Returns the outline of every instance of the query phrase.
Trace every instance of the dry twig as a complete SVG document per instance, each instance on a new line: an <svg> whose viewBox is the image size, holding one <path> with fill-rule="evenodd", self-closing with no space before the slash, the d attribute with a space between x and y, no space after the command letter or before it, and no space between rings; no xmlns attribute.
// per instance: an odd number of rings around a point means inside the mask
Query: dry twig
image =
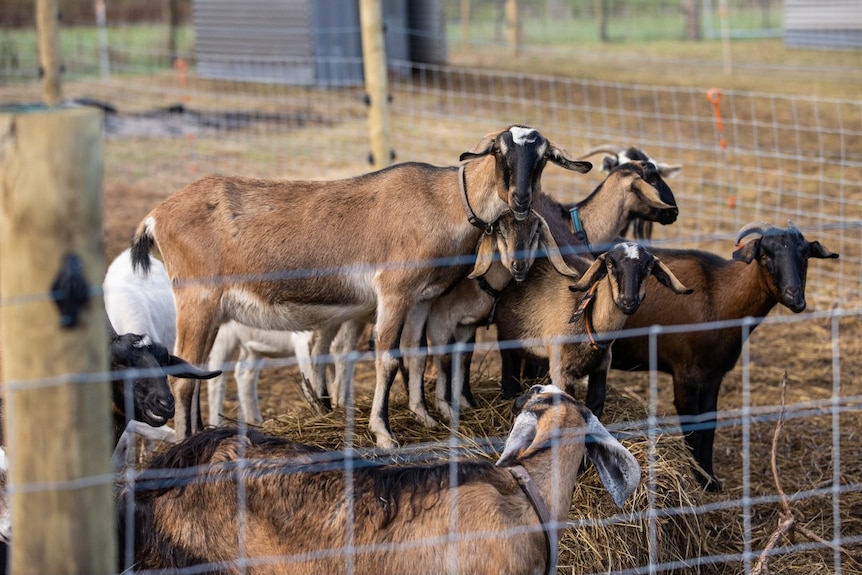
<svg viewBox="0 0 862 575"><path fill-rule="evenodd" d="M761 553L755 566L751 571L751 575L769 575L768 563L769 553L777 544L781 537L790 531L794 531L820 544L854 558L859 558L860 554L844 548L824 539L799 523L790 508L788 499L781 485L777 464L777 450L778 440L785 421L786 411L786 398L787 374L785 370L780 384L781 388L781 409L773 436L770 461L774 481L780 500L783 511L779 515L781 520L778 526L771 536Z"/></svg>

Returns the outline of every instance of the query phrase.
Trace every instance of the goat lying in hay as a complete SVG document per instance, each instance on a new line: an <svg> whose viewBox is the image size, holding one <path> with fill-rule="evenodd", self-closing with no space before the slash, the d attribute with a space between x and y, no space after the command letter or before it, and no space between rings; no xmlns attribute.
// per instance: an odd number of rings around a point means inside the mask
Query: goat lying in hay
<svg viewBox="0 0 862 575"><path fill-rule="evenodd" d="M553 386L535 386L515 403L517 415L497 465L485 459L406 466L376 466L362 459L346 460L341 452L327 452L253 431L243 437L230 428L206 429L163 453L138 477L135 487L135 563L137 569L175 569L196 566L209 572L292 573L420 574L459 573L485 574L556 573L557 544L570 506L581 462L588 455L617 505L622 505L640 483L640 468L634 456L618 442L582 404ZM120 544L125 542L127 488L119 502Z"/></svg>

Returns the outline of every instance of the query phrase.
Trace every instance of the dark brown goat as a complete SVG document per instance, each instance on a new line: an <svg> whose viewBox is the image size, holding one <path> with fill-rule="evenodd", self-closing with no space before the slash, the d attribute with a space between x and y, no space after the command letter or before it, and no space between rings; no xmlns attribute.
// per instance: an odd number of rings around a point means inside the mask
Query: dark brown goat
<svg viewBox="0 0 862 575"><path fill-rule="evenodd" d="M779 302L797 314L806 308L805 292L808 258L837 258L838 254L832 253L816 241L809 242L791 222L788 228L748 224L737 235L737 246L730 261L708 252L651 248L696 295L686 298L674 298L661 290L647 286L652 295L626 323L626 329L645 328L656 324L666 326L692 325L741 319L748 317L763 319ZM674 403L695 461L707 475L697 474L699 480L709 491L721 490L713 469L713 450L719 389L724 375L733 368L739 357L745 337L756 327L756 323L747 327L728 327L661 334L657 339L657 365L650 366L649 336L619 337L614 344L612 368L627 370L648 370L652 368L673 375Z"/></svg>
<svg viewBox="0 0 862 575"><path fill-rule="evenodd" d="M640 468L636 460L581 403L552 386L536 386L515 404L519 411L497 465L485 459L410 465L380 465L365 459L345 459L343 452L325 452L249 430L246 437L229 428L211 428L194 435L157 457L135 482L134 518L127 517L129 489L119 495L120 545L126 544L127 523L133 523L136 550L129 555L138 570L196 568L208 573L375 574L524 574L555 572L556 548L569 509L581 462L588 455L616 503L621 506L639 484ZM549 512L541 520L520 480L535 487L532 498Z"/></svg>

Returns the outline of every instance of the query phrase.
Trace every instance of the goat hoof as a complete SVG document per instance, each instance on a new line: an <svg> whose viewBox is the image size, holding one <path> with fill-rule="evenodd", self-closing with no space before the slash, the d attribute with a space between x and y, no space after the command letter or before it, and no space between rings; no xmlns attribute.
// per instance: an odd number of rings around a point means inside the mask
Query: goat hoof
<svg viewBox="0 0 862 575"><path fill-rule="evenodd" d="M378 434L376 438L376 444L378 448L383 449L397 449L399 446L398 442L390 435L386 435Z"/></svg>
<svg viewBox="0 0 862 575"><path fill-rule="evenodd" d="M435 428L439 425L437 421L427 412L413 411L413 416L418 422L422 424L426 427L431 429Z"/></svg>
<svg viewBox="0 0 862 575"><path fill-rule="evenodd" d="M722 491L722 486L719 480L713 476L714 477L705 477L698 474L698 480L701 485L706 492L713 493L717 493Z"/></svg>

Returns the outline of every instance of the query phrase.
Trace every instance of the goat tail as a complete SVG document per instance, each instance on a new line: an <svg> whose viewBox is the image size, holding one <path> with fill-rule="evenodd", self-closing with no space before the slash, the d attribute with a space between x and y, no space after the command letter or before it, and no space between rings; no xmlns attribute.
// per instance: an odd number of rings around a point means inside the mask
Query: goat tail
<svg viewBox="0 0 862 575"><path fill-rule="evenodd" d="M131 241L131 252L132 266L133 270L141 270L145 276L148 275L150 268L150 255L155 243L155 239L153 233L153 227L154 221L148 217L140 223Z"/></svg>

